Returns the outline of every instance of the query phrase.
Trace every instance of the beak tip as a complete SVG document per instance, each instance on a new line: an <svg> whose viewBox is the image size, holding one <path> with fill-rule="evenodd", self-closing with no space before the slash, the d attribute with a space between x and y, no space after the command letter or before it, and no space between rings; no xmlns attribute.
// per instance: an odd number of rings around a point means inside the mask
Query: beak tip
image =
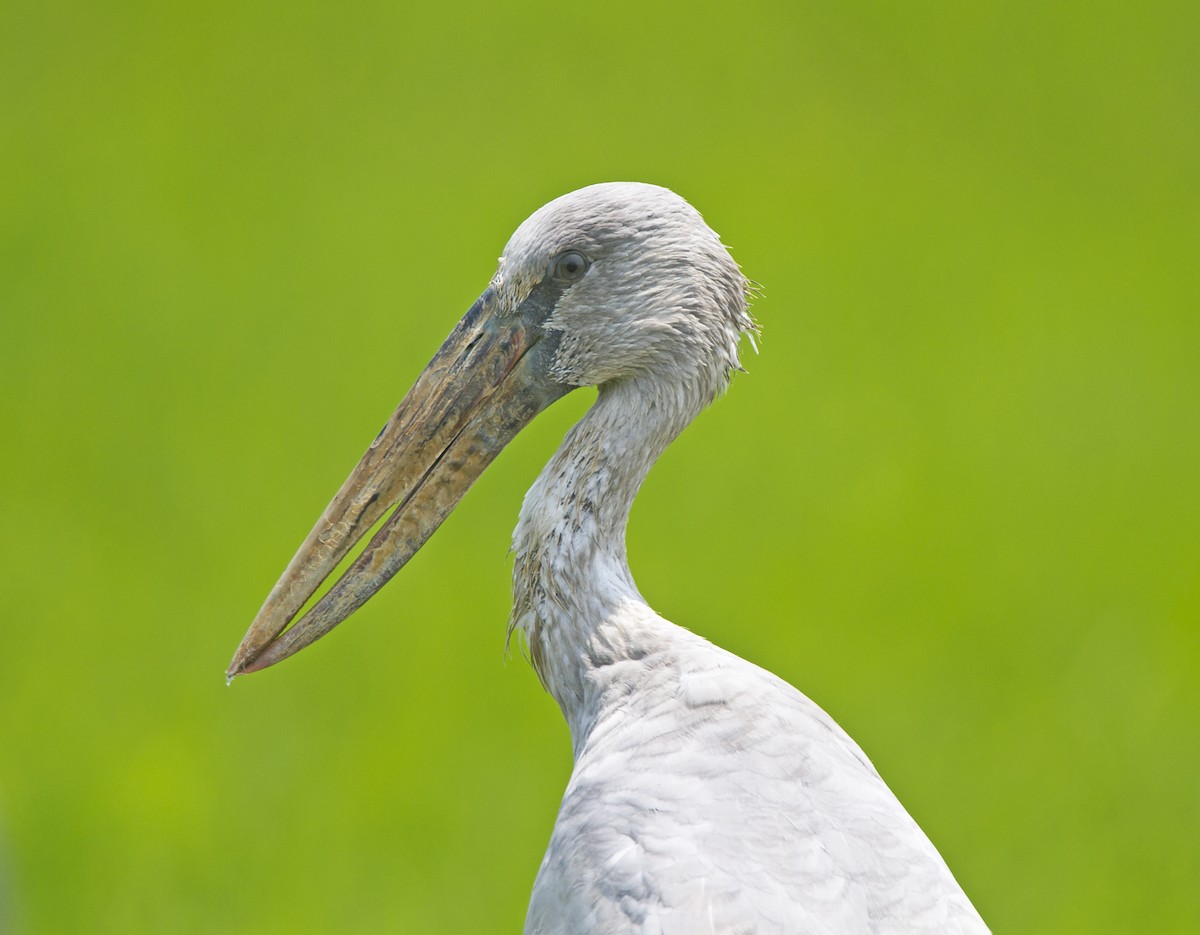
<svg viewBox="0 0 1200 935"><path fill-rule="evenodd" d="M245 651L241 646L237 652L230 663L225 674L227 686L231 684L236 677L256 671L264 666L254 664L259 660Z"/></svg>

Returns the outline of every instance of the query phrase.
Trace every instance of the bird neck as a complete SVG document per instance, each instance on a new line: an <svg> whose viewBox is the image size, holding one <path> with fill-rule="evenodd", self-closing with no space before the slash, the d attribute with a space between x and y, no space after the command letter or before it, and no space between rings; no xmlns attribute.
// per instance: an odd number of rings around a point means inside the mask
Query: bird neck
<svg viewBox="0 0 1200 935"><path fill-rule="evenodd" d="M599 705L597 672L617 661L643 656L672 627L652 612L638 591L628 568L625 535L632 500L656 459L692 419L707 400L678 392L661 392L629 381L601 387L595 404L572 429L526 495L514 537L514 606L510 629L521 630L539 678L561 706L578 748Z"/></svg>

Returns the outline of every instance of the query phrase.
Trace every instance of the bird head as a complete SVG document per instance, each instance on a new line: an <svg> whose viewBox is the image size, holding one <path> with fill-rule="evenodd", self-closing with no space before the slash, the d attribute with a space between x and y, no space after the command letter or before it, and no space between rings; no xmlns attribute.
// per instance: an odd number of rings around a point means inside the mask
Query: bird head
<svg viewBox="0 0 1200 935"><path fill-rule="evenodd" d="M665 188L637 183L607 183L583 188L552 201L531 215L510 238L490 285L454 329L364 455L289 564L239 646L227 672L229 678L275 664L324 635L376 593L428 539L494 457L535 415L577 386L641 386L651 398L669 394L694 414L723 388L737 362L739 335L754 328L746 309L747 281L718 237L686 201ZM346 555L394 506L394 511L344 574L293 626L288 627Z"/></svg>
<svg viewBox="0 0 1200 935"><path fill-rule="evenodd" d="M514 301L530 285L557 283L563 291L542 326L548 334L561 335L551 367L551 377L569 386L599 386L617 381L656 378L689 382L719 376L722 381L736 364L738 337L752 326L746 312L746 279L718 237L690 204L666 188L638 183L597 184L565 195L543 206L516 230L506 247L492 286Z"/></svg>

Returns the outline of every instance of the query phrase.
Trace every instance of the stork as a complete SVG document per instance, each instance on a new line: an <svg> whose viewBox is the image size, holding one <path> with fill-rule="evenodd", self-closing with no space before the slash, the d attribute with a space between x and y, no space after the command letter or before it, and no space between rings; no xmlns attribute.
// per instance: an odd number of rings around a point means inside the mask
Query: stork
<svg viewBox="0 0 1200 935"><path fill-rule="evenodd" d="M853 740L818 706L785 681L659 616L640 595L627 564L625 534L632 500L657 457L726 386L737 365L740 337L755 328L747 310L748 282L718 236L685 200L663 187L608 182L563 195L535 212L512 234L490 284L451 333L347 479L272 590L232 659L228 678L274 665L321 637L361 606L424 544L494 457L534 416L577 386L598 387L595 403L569 433L525 497L514 536L513 609L508 627L522 636L539 679L559 705L570 728L575 763L533 892L525 926L526 935L746 933L987 932L986 927L943 860ZM288 626L347 554L394 506L394 510L342 576L293 626Z"/></svg>

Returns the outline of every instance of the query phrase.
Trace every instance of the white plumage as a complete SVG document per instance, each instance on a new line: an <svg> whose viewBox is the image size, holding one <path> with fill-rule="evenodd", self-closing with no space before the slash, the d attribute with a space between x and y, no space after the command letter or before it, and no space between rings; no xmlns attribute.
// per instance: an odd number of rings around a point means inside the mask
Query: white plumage
<svg viewBox="0 0 1200 935"><path fill-rule="evenodd" d="M530 935L589 933L833 933L984 932L988 931L939 855L850 737L810 700L782 680L658 616L640 596L626 562L625 527L636 490L661 452L726 385L742 333L752 328L746 309L747 283L719 239L685 201L662 187L615 182L570 193L540 209L513 234L490 287L436 357L293 560L235 658L231 675L270 665L325 633L366 599L417 550L499 448L535 413L574 386L598 386L597 402L568 435L525 498L515 535L513 627L523 633L539 676L560 705L570 728L576 764L533 893L525 930ZM279 634L320 579L389 502L402 507L330 595L287 633ZM444 389L494 361L493 376L461 393Z"/></svg>

